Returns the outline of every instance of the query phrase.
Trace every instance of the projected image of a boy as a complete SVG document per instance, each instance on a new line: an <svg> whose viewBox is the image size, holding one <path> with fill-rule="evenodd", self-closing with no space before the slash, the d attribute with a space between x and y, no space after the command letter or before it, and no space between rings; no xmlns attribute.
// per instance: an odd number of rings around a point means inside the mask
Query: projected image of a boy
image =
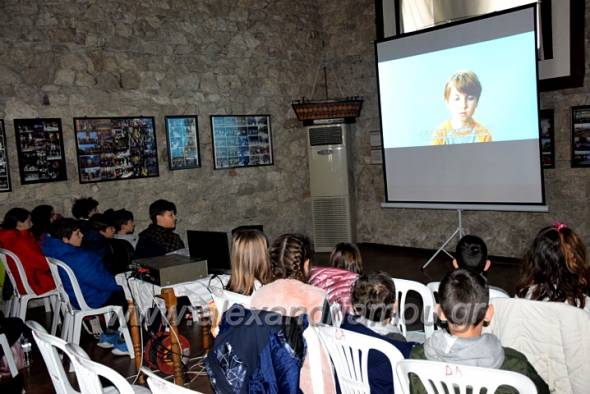
<svg viewBox="0 0 590 394"><path fill-rule="evenodd" d="M450 76L445 85L444 92L444 99L450 115L450 118L437 127L433 134L432 145L456 144L486 142L492 141L492 135L483 125L473 119L473 115L477 107L482 90L481 84L477 76L473 71L467 70L461 70Z"/></svg>

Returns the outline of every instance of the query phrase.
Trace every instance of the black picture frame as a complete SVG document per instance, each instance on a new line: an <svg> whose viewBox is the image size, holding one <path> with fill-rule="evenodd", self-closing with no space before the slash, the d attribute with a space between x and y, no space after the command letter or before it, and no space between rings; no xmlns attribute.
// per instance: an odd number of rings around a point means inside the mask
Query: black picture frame
<svg viewBox="0 0 590 394"><path fill-rule="evenodd" d="M267 113L257 115L210 115L213 150L214 169L220 169L265 166L274 164L272 144L271 117Z"/></svg>
<svg viewBox="0 0 590 394"><path fill-rule="evenodd" d="M543 169L550 169L555 168L555 142L554 109L542 109L540 112L540 129L541 133L540 137L541 151L541 158Z"/></svg>
<svg viewBox="0 0 590 394"><path fill-rule="evenodd" d="M74 127L77 155L79 179L80 184L154 177L159 176L159 169L155 123L154 117L146 116L129 116L125 117L74 117Z"/></svg>
<svg viewBox="0 0 590 394"><path fill-rule="evenodd" d="M166 136L167 140L168 166L170 171L197 168L201 167L201 163L200 148L198 132L198 115L170 115L165 117Z"/></svg>
<svg viewBox="0 0 590 394"><path fill-rule="evenodd" d="M541 13L542 28L545 32L550 29L542 26L550 24L551 38L553 49L549 59L543 59L539 61L539 91L549 91L568 88L583 87L585 71L585 2L577 0L551 0L542 2ZM542 64L548 61L566 65L570 73L560 76L551 71L544 71ZM560 56L555 47L561 44L565 36L569 42L569 56ZM569 3L569 13L558 12L564 9L565 2ZM550 15L554 15L555 23L549 22Z"/></svg>
<svg viewBox="0 0 590 394"><path fill-rule="evenodd" d="M585 0L543 0L540 4L540 16L541 37L543 48L542 53L543 59L539 59L539 82L538 87L540 91L550 91L569 88L583 87L585 71ZM376 22L376 36L377 42L402 33L401 0L387 0L388 6L384 6L385 0L375 0ZM562 51L557 48L569 47L567 51ZM561 67L569 71L560 73Z"/></svg>
<svg viewBox="0 0 590 394"><path fill-rule="evenodd" d="M67 174L64 147L63 142L62 123L60 118L36 118L34 119L14 119L14 125L21 182L22 185L62 181L67 180Z"/></svg>
<svg viewBox="0 0 590 394"><path fill-rule="evenodd" d="M577 106L572 107L571 138L571 167L575 168L580 167L590 167L590 106Z"/></svg>
<svg viewBox="0 0 590 394"><path fill-rule="evenodd" d="M9 192L12 190L11 188L10 169L7 148L6 134L5 129L4 120L0 118L0 192Z"/></svg>

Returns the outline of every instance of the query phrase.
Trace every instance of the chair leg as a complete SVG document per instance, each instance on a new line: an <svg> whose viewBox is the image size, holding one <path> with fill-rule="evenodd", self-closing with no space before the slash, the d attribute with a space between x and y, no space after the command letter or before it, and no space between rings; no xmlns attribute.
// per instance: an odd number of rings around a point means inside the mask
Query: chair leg
<svg viewBox="0 0 590 394"><path fill-rule="evenodd" d="M71 342L72 338L72 334L74 322L73 321L73 317L70 313L66 313L64 319L63 326L62 324L62 329L61 338L67 342Z"/></svg>
<svg viewBox="0 0 590 394"><path fill-rule="evenodd" d="M43 300L45 311L46 313L51 312L51 307L49 297L44 297Z"/></svg>
<svg viewBox="0 0 590 394"><path fill-rule="evenodd" d="M13 298L10 299L4 302L3 309L4 315L10 317L12 312L13 304Z"/></svg>
<svg viewBox="0 0 590 394"><path fill-rule="evenodd" d="M74 344L79 345L80 341L82 326L82 316L76 315L74 318L73 330L71 335L72 341Z"/></svg>
<svg viewBox="0 0 590 394"><path fill-rule="evenodd" d="M10 299L9 303L8 314L9 317L14 317L18 316L18 309L19 299L14 296Z"/></svg>
<svg viewBox="0 0 590 394"><path fill-rule="evenodd" d="M4 353L4 357L9 368L12 377L16 377L18 373L18 370L9 344L5 335L6 334L0 334L0 345Z"/></svg>
<svg viewBox="0 0 590 394"><path fill-rule="evenodd" d="M122 308L118 309L116 313L118 318L119 324L119 330L123 335L127 348L130 358L133 359L135 358L135 354L133 342L130 334Z"/></svg>
<svg viewBox="0 0 590 394"><path fill-rule="evenodd" d="M25 321L28 305L28 301L30 301L26 298L22 298L19 303L19 310L18 317L23 321Z"/></svg>
<svg viewBox="0 0 590 394"><path fill-rule="evenodd" d="M59 323L60 317L60 301L58 297L52 297L53 299L52 310L53 308L53 314L51 330L51 335L55 336L57 331L57 327ZM63 327L62 325L62 329L63 331Z"/></svg>

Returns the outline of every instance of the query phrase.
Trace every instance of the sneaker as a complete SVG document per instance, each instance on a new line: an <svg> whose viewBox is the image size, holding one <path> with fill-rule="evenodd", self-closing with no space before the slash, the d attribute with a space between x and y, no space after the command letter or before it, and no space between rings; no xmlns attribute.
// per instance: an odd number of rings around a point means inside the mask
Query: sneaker
<svg viewBox="0 0 590 394"><path fill-rule="evenodd" d="M118 356L128 356L129 352L126 344L123 340L122 342L117 342L112 350L111 353Z"/></svg>
<svg viewBox="0 0 590 394"><path fill-rule="evenodd" d="M113 348L118 341L119 339L119 334L120 333L117 332L113 333L102 333L99 338L97 345L97 346L102 348L105 349L109 349Z"/></svg>

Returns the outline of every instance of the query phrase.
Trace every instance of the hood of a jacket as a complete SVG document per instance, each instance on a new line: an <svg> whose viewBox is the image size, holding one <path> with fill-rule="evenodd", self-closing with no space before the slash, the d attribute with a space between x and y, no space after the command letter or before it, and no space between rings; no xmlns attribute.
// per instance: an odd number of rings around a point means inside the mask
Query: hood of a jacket
<svg viewBox="0 0 590 394"><path fill-rule="evenodd" d="M444 330L438 330L425 341L424 346L425 355L428 360L447 362L465 365L497 369L504 363L504 350L499 339L494 334L484 334L480 337L466 338L453 336Z"/></svg>

